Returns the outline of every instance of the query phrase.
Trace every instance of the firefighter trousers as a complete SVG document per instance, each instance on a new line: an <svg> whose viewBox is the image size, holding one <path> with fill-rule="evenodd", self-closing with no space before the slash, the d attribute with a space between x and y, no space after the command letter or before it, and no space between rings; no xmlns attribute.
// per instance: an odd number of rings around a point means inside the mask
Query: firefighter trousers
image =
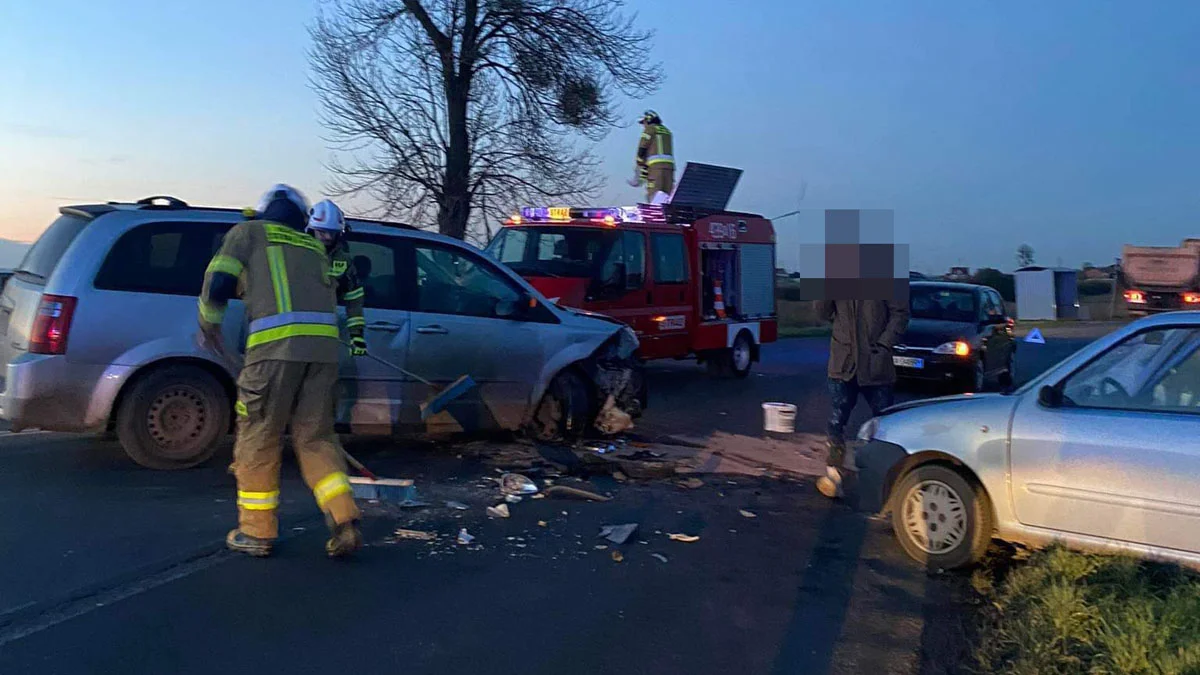
<svg viewBox="0 0 1200 675"><path fill-rule="evenodd" d="M233 471L237 479L239 527L245 535L274 540L278 535L277 509L278 505L283 434L290 424L294 449L304 480L312 490L318 506L338 525L356 519L361 515L354 501L340 444L334 430L334 394L338 372L337 364L268 360L246 365L238 378L237 425Z"/></svg>
<svg viewBox="0 0 1200 675"><path fill-rule="evenodd" d="M652 202L654 195L660 191L670 195L674 187L674 167L670 164L657 164L648 168L647 181L647 203Z"/></svg>

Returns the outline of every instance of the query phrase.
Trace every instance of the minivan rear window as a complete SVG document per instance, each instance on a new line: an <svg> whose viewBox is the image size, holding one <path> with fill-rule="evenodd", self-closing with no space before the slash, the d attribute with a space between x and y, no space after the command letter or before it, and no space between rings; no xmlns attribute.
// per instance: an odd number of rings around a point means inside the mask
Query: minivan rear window
<svg viewBox="0 0 1200 675"><path fill-rule="evenodd" d="M206 268L233 223L193 222L160 222L142 225L131 230L120 237L109 252L94 282L95 288L103 290L193 296L198 296L202 288Z"/></svg>
<svg viewBox="0 0 1200 675"><path fill-rule="evenodd" d="M49 227L37 240L27 253L16 270L16 274L31 277L41 282L47 281L69 246L88 224L89 220L71 215L62 215L52 223Z"/></svg>

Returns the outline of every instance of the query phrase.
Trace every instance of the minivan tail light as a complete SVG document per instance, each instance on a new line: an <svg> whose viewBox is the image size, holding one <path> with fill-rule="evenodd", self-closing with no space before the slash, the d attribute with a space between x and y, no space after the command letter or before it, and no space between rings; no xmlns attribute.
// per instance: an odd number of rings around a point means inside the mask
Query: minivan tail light
<svg viewBox="0 0 1200 675"><path fill-rule="evenodd" d="M73 296L42 295L30 338L29 352L37 354L60 355L65 354L71 324L77 301Z"/></svg>

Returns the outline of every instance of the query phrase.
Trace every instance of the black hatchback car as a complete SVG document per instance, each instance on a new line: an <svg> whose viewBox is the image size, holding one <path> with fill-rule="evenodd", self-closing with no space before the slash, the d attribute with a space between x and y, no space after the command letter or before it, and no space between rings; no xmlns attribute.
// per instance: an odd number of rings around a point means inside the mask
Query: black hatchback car
<svg viewBox="0 0 1200 675"><path fill-rule="evenodd" d="M902 380L921 380L949 383L966 392L982 392L989 381L994 380L1004 387L1010 386L1014 378L1014 363L1016 343L1013 333L1013 320L1007 316L1000 294L990 287L961 283L926 281L911 281L910 286L910 322L894 351L894 361L898 375Z"/></svg>

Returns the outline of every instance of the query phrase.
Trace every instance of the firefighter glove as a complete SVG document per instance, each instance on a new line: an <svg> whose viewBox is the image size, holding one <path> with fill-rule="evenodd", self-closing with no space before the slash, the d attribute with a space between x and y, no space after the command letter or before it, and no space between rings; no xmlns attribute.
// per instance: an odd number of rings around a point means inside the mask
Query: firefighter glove
<svg viewBox="0 0 1200 675"><path fill-rule="evenodd" d="M351 355L357 357L367 355L367 344L364 337L356 336L351 339Z"/></svg>

